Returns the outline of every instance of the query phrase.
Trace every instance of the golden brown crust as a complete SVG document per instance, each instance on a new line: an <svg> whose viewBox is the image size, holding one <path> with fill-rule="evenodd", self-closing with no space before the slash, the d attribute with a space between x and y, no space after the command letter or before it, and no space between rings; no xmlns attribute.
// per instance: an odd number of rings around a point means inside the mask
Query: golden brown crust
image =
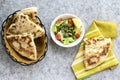
<svg viewBox="0 0 120 80"><path fill-rule="evenodd" d="M35 36L33 37L36 38L43 36L45 32L44 29L40 28L42 27L38 25L33 22L34 21L29 20L29 17L28 16L21 13L20 15L19 13L19 16L15 18L15 23L12 23L8 29L7 34L18 34L27 33L31 33ZM37 32L38 30L39 32L40 33ZM33 34L37 33L36 34L36 35Z"/></svg>
<svg viewBox="0 0 120 80"><path fill-rule="evenodd" d="M21 34L17 35L9 35L7 36L7 40L10 44L12 48L13 47L18 53L27 58L34 60L36 60L37 56L35 42L34 44L33 36L30 34L24 34L20 35Z"/></svg>
<svg viewBox="0 0 120 80"><path fill-rule="evenodd" d="M91 69L99 65L104 62L108 54L108 52L110 48L111 39L107 38L109 39L105 38L89 38L91 39L87 39L83 40L85 41L85 46L84 61L86 69Z"/></svg>

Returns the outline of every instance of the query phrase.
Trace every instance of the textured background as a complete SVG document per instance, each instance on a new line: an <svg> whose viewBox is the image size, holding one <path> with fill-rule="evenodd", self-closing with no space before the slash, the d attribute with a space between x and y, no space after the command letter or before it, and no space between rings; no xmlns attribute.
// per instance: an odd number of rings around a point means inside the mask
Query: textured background
<svg viewBox="0 0 120 80"><path fill-rule="evenodd" d="M50 25L53 19L57 16L64 13L69 13L74 14L81 18L85 26L86 30L90 25L93 20L98 20L113 21L117 23L118 25L118 30L120 35L120 1L118 0L0 0L0 26L4 20L5 20L7 16L17 10L24 8L33 6L37 6L39 8L38 15L41 19L47 30L48 38L48 49L46 57L41 61L34 65L28 66L22 66L12 61L8 55L5 52L0 41L0 80L76 80L70 66L77 52L79 45L76 46L72 48L62 48L56 45L51 39L49 33ZM119 80L120 78L120 64L117 68L111 71L110 70L106 70L92 76L84 80ZM120 47L120 37L119 35L116 39L115 46L116 49L115 50L117 57L119 60L120 62L120 55L119 51ZM0 28L1 30L1 26Z"/></svg>

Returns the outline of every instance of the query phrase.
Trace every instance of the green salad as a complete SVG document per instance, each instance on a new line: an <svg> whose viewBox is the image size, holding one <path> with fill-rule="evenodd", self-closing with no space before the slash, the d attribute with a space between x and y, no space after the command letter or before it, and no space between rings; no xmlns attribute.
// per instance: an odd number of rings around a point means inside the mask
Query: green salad
<svg viewBox="0 0 120 80"><path fill-rule="evenodd" d="M64 44L67 45L75 41L79 38L82 31L82 28L80 20L76 18L71 18L65 19L59 18L61 19L58 19L52 29L53 33L54 31L55 37L55 38Z"/></svg>

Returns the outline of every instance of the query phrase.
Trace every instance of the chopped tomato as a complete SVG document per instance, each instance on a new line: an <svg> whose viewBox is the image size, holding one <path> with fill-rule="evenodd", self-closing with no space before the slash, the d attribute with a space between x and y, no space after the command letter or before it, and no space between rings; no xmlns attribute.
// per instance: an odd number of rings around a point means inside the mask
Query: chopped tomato
<svg viewBox="0 0 120 80"><path fill-rule="evenodd" d="M68 18L68 23L70 24L74 23L73 22L72 18Z"/></svg>
<svg viewBox="0 0 120 80"><path fill-rule="evenodd" d="M61 35L59 34L57 34L55 35L56 39L60 41L61 39Z"/></svg>
<svg viewBox="0 0 120 80"><path fill-rule="evenodd" d="M76 33L75 37L76 35L76 38L78 38L80 37L80 33Z"/></svg>
<svg viewBox="0 0 120 80"><path fill-rule="evenodd" d="M62 21L62 18L60 18L55 22L58 23Z"/></svg>

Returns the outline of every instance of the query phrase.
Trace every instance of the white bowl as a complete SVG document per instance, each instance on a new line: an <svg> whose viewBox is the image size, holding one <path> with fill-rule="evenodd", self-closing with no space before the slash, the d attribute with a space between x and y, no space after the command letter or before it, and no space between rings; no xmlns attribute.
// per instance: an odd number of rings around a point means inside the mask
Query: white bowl
<svg viewBox="0 0 120 80"><path fill-rule="evenodd" d="M85 30L84 26L81 20L76 16L72 14L64 14L60 15L53 20L51 24L50 30L50 34L54 42L58 45L62 47L71 47L75 46L80 43L84 36ZM54 32L52 31L52 27L53 27L55 23L59 18L65 19L70 18L76 18L80 20L82 24L82 31L80 37L75 41L67 45L64 44L56 39L55 36Z"/></svg>

